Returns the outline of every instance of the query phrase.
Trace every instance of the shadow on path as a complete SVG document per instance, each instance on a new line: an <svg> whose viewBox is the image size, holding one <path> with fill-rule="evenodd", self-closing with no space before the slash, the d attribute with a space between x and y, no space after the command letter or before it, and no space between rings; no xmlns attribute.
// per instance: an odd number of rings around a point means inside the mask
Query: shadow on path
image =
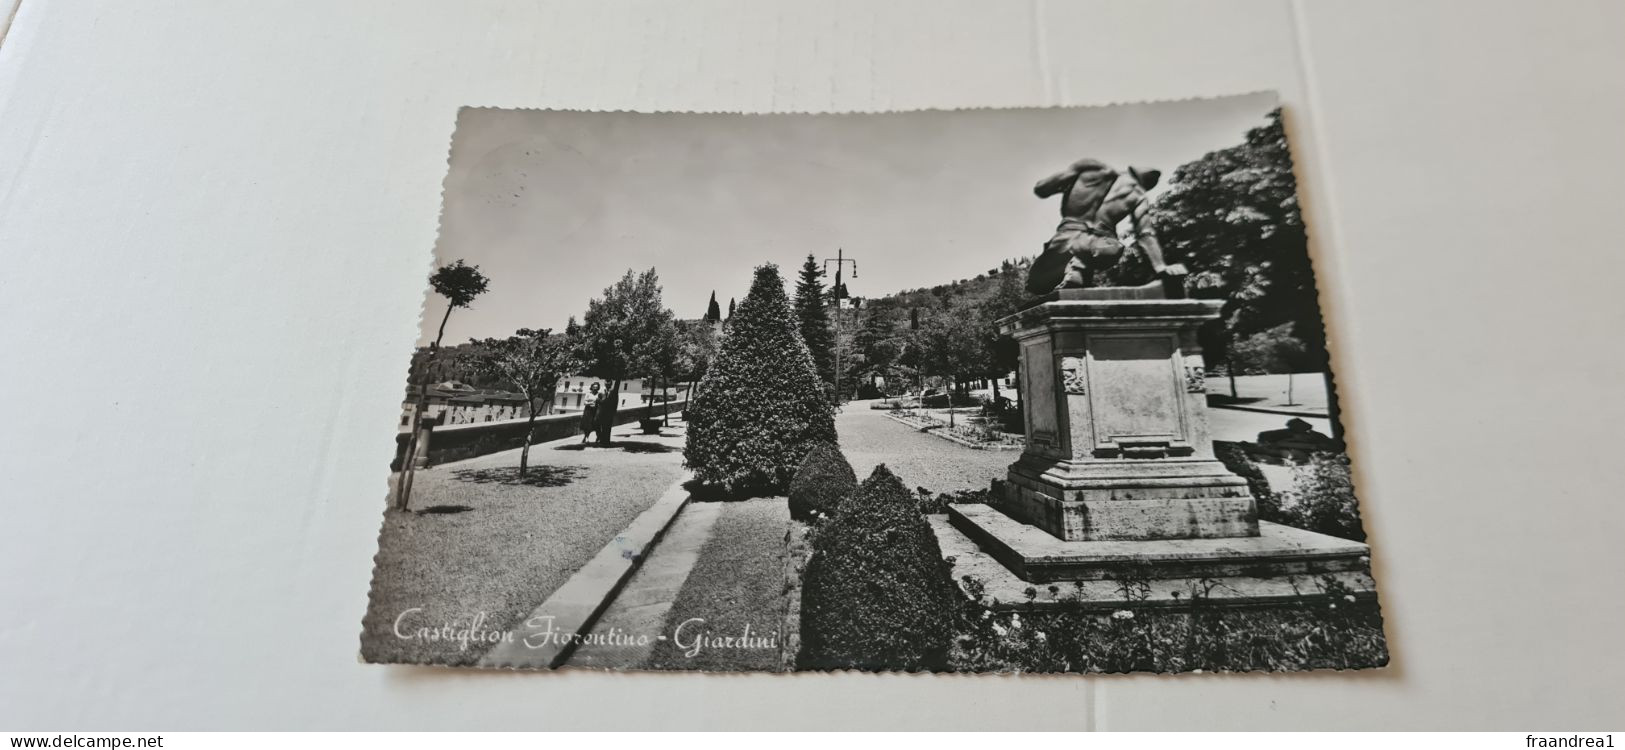
<svg viewBox="0 0 1625 750"><path fill-rule="evenodd" d="M613 449L621 449L630 453L670 453L678 450L678 448L658 443L639 441L612 441L609 447ZM587 444L576 443L558 446L553 450L568 451L583 451L593 448L601 448L604 447L595 443Z"/></svg>
<svg viewBox="0 0 1625 750"><path fill-rule="evenodd" d="M472 506L462 505L434 505L414 512L420 514L443 515L460 513L473 510Z"/></svg>
<svg viewBox="0 0 1625 750"><path fill-rule="evenodd" d="M520 476L517 467L495 467L475 469L461 469L452 471L452 478L457 481L484 484L492 483L508 485L522 485L536 487L559 487L569 485L585 471L585 467L569 466L534 466L529 468L524 476Z"/></svg>

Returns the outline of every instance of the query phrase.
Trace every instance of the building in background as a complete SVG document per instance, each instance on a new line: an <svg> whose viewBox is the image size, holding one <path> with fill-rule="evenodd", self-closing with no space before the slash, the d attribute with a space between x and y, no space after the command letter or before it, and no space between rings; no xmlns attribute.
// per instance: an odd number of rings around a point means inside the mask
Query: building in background
<svg viewBox="0 0 1625 750"><path fill-rule="evenodd" d="M584 375L570 375L560 380L551 402L551 413L582 412L582 404L592 383L598 383L602 389L608 389L610 384L607 380ZM618 407L622 409L647 404L651 399L649 384L645 379L636 378L623 381L617 395ZM687 391L688 384L674 383L665 388L664 397L654 400L665 401L677 398Z"/></svg>
<svg viewBox="0 0 1625 750"><path fill-rule="evenodd" d="M427 392L425 416L438 418L441 425L467 424L529 418L526 398L522 394L492 389L479 388L454 380L429 385ZM405 429L410 425L413 411L419 395L417 386L408 387L402 406L400 428ZM552 399L538 399L539 415L552 413Z"/></svg>

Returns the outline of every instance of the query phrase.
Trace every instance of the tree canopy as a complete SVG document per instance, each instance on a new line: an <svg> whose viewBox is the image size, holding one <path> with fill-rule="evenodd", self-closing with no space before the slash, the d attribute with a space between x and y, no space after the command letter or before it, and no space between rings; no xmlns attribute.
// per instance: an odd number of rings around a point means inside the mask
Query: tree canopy
<svg viewBox="0 0 1625 750"><path fill-rule="evenodd" d="M565 336L553 336L551 330L520 329L514 336L504 339L471 340L471 346L464 350L466 361L475 369L512 386L526 397L528 421L535 422L538 400L550 398L560 378L576 369L579 363L574 354L575 344ZM527 472L531 437L527 430L520 457L519 474L522 478Z"/></svg>
<svg viewBox="0 0 1625 750"><path fill-rule="evenodd" d="M1182 262L1192 271L1186 285L1194 296L1227 298L1224 325L1229 343L1289 324L1291 335L1302 342L1308 362L1294 363L1318 368L1324 365L1324 330L1286 136L1278 108L1264 125L1248 130L1242 144L1213 152L1176 169L1168 190L1157 199L1151 214L1169 260Z"/></svg>
<svg viewBox="0 0 1625 750"><path fill-rule="evenodd" d="M459 259L452 263L441 267L430 276L430 283L435 292L447 298L452 307L468 307L474 299L487 290L489 279L475 266L467 265L463 259Z"/></svg>
<svg viewBox="0 0 1625 750"><path fill-rule="evenodd" d="M662 304L661 289L656 271L652 268L639 274L629 269L619 281L605 289L602 297L592 299L579 325L569 333L577 343L577 356L583 361L585 374L616 382L649 372L652 368L651 357L658 353L659 345L673 316Z"/></svg>

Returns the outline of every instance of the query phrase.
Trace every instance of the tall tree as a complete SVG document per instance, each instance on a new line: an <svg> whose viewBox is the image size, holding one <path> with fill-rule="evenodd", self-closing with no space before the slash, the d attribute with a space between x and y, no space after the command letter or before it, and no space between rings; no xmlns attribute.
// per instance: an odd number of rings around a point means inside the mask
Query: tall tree
<svg viewBox="0 0 1625 750"><path fill-rule="evenodd" d="M806 346L796 329L796 321L777 267L769 264L757 268L750 292L730 323L730 330L690 404L685 459L702 482L732 491L783 492L804 456L814 442L836 442L833 407L826 397Z"/></svg>
<svg viewBox="0 0 1625 750"><path fill-rule="evenodd" d="M734 316L736 309L736 301L734 298L730 298L730 301L728 309L728 318L730 319Z"/></svg>
<svg viewBox="0 0 1625 750"><path fill-rule="evenodd" d="M1231 342L1290 322L1293 334L1311 351L1324 353L1324 330L1297 197L1291 158L1279 110L1270 113L1266 124L1248 131L1242 144L1212 152L1177 169L1167 192L1158 198L1151 214L1166 253L1192 270L1187 284L1194 295L1227 298L1226 324Z"/></svg>
<svg viewBox="0 0 1625 750"><path fill-rule="evenodd" d="M564 335L553 336L550 329L519 329L514 336L504 339L473 340L465 355L471 367L507 384L525 396L527 404L527 425L520 457L519 476L525 477L528 467L528 457L535 420L539 414L538 404L552 396L561 377L574 371L580 364L574 353L575 344Z"/></svg>
<svg viewBox="0 0 1625 750"><path fill-rule="evenodd" d="M610 385L606 398L599 408L600 425L607 425L599 434L600 445L609 446L610 427L615 423L619 395L624 380L649 371L648 357L663 328L672 318L671 312L663 306L659 281L654 268L640 274L629 269L619 281L605 289L602 297L590 300L580 324L570 332L577 343L577 355L584 364L585 374L605 379Z"/></svg>
<svg viewBox="0 0 1625 750"><path fill-rule="evenodd" d="M999 273L993 293L978 306L977 313L982 326L982 343L990 370L987 375L993 379L993 395L996 403L999 397L998 381L1007 373L1017 369L1019 365L1020 350L1019 345L1011 336L999 333L996 322L1000 319L1016 313L1029 298L1019 273Z"/></svg>
<svg viewBox="0 0 1625 750"><path fill-rule="evenodd" d="M1217 151L1178 168L1168 191L1159 198L1151 213L1166 252L1192 270L1186 286L1194 295L1227 298L1224 314L1224 355L1228 370L1235 371L1236 343L1288 324L1291 337L1302 343L1298 362L1323 372L1334 438L1341 439L1341 424L1325 338L1325 330L1299 206L1290 151L1279 108L1269 115L1265 124L1247 131L1242 144Z"/></svg>
<svg viewBox="0 0 1625 750"><path fill-rule="evenodd" d="M717 301L714 289L711 293L706 313L703 319L707 322L713 323L720 322L722 318L719 305Z"/></svg>
<svg viewBox="0 0 1625 750"><path fill-rule="evenodd" d="M684 352L676 320L670 314L659 325L650 341L646 343L641 361L644 369L643 373L649 384L650 415L655 402L667 393L669 383L683 365L682 359ZM669 409L663 413L662 423L669 425Z"/></svg>
<svg viewBox="0 0 1625 750"><path fill-rule="evenodd" d="M949 397L950 426L954 426L953 392L963 392L965 379L988 371L986 351L984 347L984 327L972 311L946 308L930 318L920 333L922 366L927 372L947 378L953 385Z"/></svg>
<svg viewBox="0 0 1625 750"><path fill-rule="evenodd" d="M682 354L679 359L679 378L690 385L687 398L692 399L694 385L702 380L719 351L720 339L714 326L706 322L678 321L678 330Z"/></svg>
<svg viewBox="0 0 1625 750"><path fill-rule="evenodd" d="M853 337L853 348L856 353L858 374L868 382L877 376L885 378L889 384L900 379L897 370L899 356L903 348L903 340L899 337L894 319L895 309L886 299L873 301L862 317L861 323Z"/></svg>
<svg viewBox="0 0 1625 750"><path fill-rule="evenodd" d="M813 255L809 254L800 271L797 283L794 305L799 325L799 331L812 357L816 372L833 392L836 386L835 369L835 340L826 306L825 289L822 281L824 272Z"/></svg>
<svg viewBox="0 0 1625 750"><path fill-rule="evenodd" d="M462 258L440 267L430 276L431 288L447 300L447 306L435 338L429 348L428 361L433 361L438 352L450 314L454 309L471 306L472 301L488 289L489 279L475 266L468 266ZM415 473L413 463L417 449L422 415L427 406L429 378L426 372L418 377L419 383L418 399L414 409L410 432L401 468L402 472L397 487L397 509L404 510L408 507Z"/></svg>

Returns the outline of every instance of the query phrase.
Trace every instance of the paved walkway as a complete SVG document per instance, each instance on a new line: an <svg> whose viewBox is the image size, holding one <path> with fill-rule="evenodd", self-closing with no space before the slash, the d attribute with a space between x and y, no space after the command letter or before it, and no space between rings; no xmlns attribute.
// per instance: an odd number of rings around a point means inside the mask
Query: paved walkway
<svg viewBox="0 0 1625 750"><path fill-rule="evenodd" d="M578 647L566 663L570 666L599 668L648 669L657 644L670 636L667 621L673 606L698 561L724 506L720 503L691 503L678 515L650 555L632 576L592 628L592 632L606 636L603 641L591 642Z"/></svg>
<svg viewBox="0 0 1625 750"><path fill-rule="evenodd" d="M843 451L861 481L880 463L885 463L911 488L922 486L935 492L987 488L992 479L1005 477L1007 466L1019 458L1021 452L971 449L893 421L885 416L886 411L870 409L868 401L856 401L845 405L836 420ZM1290 416L1228 409L1210 408L1208 412L1213 439L1228 441L1255 441L1259 432L1284 428ZM1324 418L1308 417L1306 421L1323 434L1330 435L1330 421Z"/></svg>
<svg viewBox="0 0 1625 750"><path fill-rule="evenodd" d="M1221 408L1209 408L1208 413L1212 437L1216 440L1238 442L1254 442L1260 432L1283 429L1292 416ZM1330 420L1322 417L1300 417L1313 426L1314 429L1327 436L1331 435Z"/></svg>
<svg viewBox="0 0 1625 750"><path fill-rule="evenodd" d="M1019 451L979 450L963 446L899 423L887 417L884 410L870 409L870 401L854 401L845 405L838 416L836 424L842 450L861 481L869 476L877 464L884 463L910 488L924 487L934 492L989 488L992 480L1004 477L1009 464L1019 458Z"/></svg>
<svg viewBox="0 0 1625 750"><path fill-rule="evenodd" d="M738 502L690 502L591 629L595 637L576 649L565 664L574 667L662 670L778 671L783 663L784 625L788 603L785 575L786 536L791 523L785 498L761 498Z"/></svg>
<svg viewBox="0 0 1625 750"><path fill-rule="evenodd" d="M1328 400L1324 373L1310 373L1236 376L1235 380L1237 400L1233 403L1240 407L1280 411L1302 416L1326 415ZM1206 382L1208 393L1227 401L1230 397L1230 377L1209 377Z"/></svg>
<svg viewBox="0 0 1625 750"><path fill-rule="evenodd" d="M404 611L404 631L448 625L467 628L478 618L477 631L505 631L534 609L662 495L682 474L682 422L674 417L673 427L657 437L639 435L635 424L614 430L615 448L580 447L579 436L531 446L529 473L522 481L517 474L518 448L418 471L410 512L386 511L376 560L375 587L364 623L364 649L373 660L463 664L475 663L485 648L440 640L396 638L395 626Z"/></svg>

